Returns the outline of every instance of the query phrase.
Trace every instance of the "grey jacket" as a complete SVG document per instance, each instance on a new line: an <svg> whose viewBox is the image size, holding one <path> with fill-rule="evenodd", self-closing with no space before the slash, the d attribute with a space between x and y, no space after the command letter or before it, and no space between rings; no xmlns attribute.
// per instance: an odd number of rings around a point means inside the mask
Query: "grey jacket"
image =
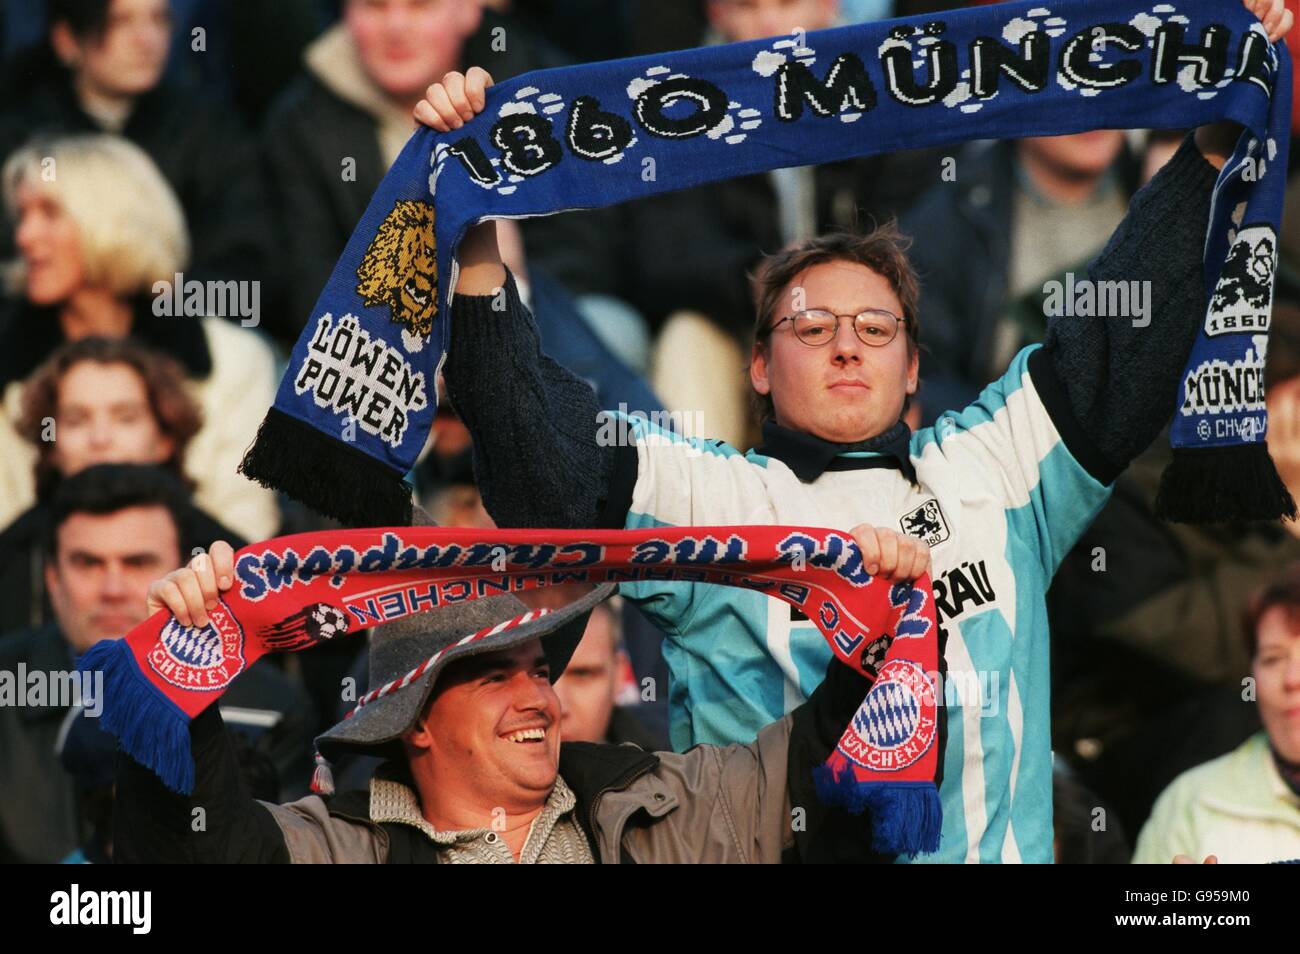
<svg viewBox="0 0 1300 954"><path fill-rule="evenodd" d="M627 750L621 753L602 753L610 770L627 772L627 783L579 801L578 822L591 843L593 856L603 863L777 862L794 843L791 806L786 784L786 757L792 718L788 716L766 727L751 745L699 746L686 753L645 753L633 746L609 747ZM329 800L314 795L280 807L261 803L279 827L290 863L388 863L394 838L429 839L411 824L398 834L391 823L374 823L367 814L368 798L357 792ZM595 747L565 745L561 776L579 760L589 759Z"/></svg>
<svg viewBox="0 0 1300 954"><path fill-rule="evenodd" d="M867 819L823 806L814 791L813 772L828 756L871 684L864 676L833 660L826 680L801 707L763 729L750 745L698 746L684 753L648 753L632 745L563 743L559 771L577 798L575 817L596 860L609 863L839 861L891 861L869 853L870 829ZM169 792L152 772L120 754L114 824L115 861L161 863L437 863L440 847L417 825L371 820L369 793L357 790L326 799L314 795L286 805L274 805L249 798L229 739L214 705L192 721L190 732L196 771L194 792L188 797ZM400 780L403 768L389 762L381 771ZM203 808L203 830L194 832L195 808Z"/></svg>

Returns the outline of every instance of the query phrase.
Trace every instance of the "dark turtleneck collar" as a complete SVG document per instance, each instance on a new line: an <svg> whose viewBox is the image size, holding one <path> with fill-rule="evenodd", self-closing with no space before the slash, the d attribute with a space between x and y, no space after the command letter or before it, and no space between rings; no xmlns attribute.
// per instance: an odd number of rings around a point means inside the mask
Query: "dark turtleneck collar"
<svg viewBox="0 0 1300 954"><path fill-rule="evenodd" d="M795 431L768 420L762 424L763 442L755 449L755 453L783 461L802 482L813 482L828 470L850 470L889 467L899 470L914 485L918 480L909 454L911 431L907 424L901 420L885 432L867 440L850 444L833 443L807 433Z"/></svg>
<svg viewBox="0 0 1300 954"><path fill-rule="evenodd" d="M36 306L24 300L10 302L0 319L0 336L7 344L0 352L0 391L14 380L24 380L65 341L56 308ZM201 320L191 317L171 317L154 315L150 296L140 296L131 300L133 316L129 337L166 354L178 362L189 377L199 379L207 377L212 369L212 359Z"/></svg>

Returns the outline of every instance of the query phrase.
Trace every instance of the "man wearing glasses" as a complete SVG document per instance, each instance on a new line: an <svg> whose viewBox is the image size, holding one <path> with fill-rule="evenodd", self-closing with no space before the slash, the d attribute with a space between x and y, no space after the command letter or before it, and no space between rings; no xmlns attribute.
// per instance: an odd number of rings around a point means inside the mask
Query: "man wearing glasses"
<svg viewBox="0 0 1300 954"><path fill-rule="evenodd" d="M1202 248L1216 176L1235 145L1240 126L1218 124L1198 129L1131 203L1128 214L1088 271L1091 281L1151 281L1151 321L1141 327L1126 319L1060 319L967 408L941 415L934 427L912 432L902 418L919 382L918 282L905 253L909 242L891 224L864 235L831 234L812 239L769 256L755 278L757 311L749 377L763 416L763 444L745 453L720 442L678 436L637 418L612 431L633 435L627 446L602 446L600 413L590 388L540 352L536 328L502 265L491 221L472 228L461 246L450 350L444 371L450 399L473 434L476 472L487 510L501 527L648 527L669 525L796 524L854 529L860 541L871 527L895 528L928 544L946 675L941 691L948 706L942 784L944 821L941 850L918 861L1051 862L1053 853L1047 589L1057 566L1102 506L1117 475L1156 438L1172 414L1182 368L1205 312ZM672 745L748 743L762 726L805 701L824 676L830 651L814 627L784 603L755 592L700 584L639 582L620 589L667 633ZM475 67L431 87L415 117L443 132L483 110L487 73ZM1256 9L1274 40L1291 25L1279 1ZM866 560L882 569L901 558L896 541L883 539Z"/></svg>

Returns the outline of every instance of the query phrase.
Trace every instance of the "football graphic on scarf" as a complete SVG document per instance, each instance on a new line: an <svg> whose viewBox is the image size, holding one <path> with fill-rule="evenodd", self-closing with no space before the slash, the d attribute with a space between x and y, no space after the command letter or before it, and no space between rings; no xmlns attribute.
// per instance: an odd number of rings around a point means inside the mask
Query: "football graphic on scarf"
<svg viewBox="0 0 1300 954"><path fill-rule="evenodd" d="M269 648L278 652L288 652L300 650L335 638L348 632L348 619L341 609L327 603L316 603L307 606L266 630L263 636Z"/></svg>
<svg viewBox="0 0 1300 954"><path fill-rule="evenodd" d="M890 634L886 633L871 642L863 649L860 659L860 664L865 673L873 677L877 675L879 667L884 661L889 649L894 639Z"/></svg>
<svg viewBox="0 0 1300 954"><path fill-rule="evenodd" d="M317 604L308 610L307 621L308 634L317 642L328 641L339 635L346 634L348 630L348 620L342 610L328 604Z"/></svg>

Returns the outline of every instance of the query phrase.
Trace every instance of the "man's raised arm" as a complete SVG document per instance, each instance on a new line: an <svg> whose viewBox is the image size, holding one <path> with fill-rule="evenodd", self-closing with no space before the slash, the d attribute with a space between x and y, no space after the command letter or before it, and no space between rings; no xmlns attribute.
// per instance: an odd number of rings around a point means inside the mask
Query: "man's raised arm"
<svg viewBox="0 0 1300 954"><path fill-rule="evenodd" d="M622 527L636 475L635 451L599 445L599 407L591 387L542 353L537 326L520 300L514 280L502 263L493 221L470 227L458 250L459 271L451 315L451 339L443 373L451 403L472 434L475 476L488 512L501 527ZM463 74L452 70L430 88L413 113L416 120L442 132L459 128L484 109L491 76L480 67L471 67ZM613 487L619 500L608 502Z"/></svg>
<svg viewBox="0 0 1300 954"><path fill-rule="evenodd" d="M460 246L460 270L452 312L451 340L444 372L451 404L472 434L475 472L486 510L502 527L622 527L627 505L618 514L606 507L614 472L630 467L635 480L636 453L597 443L599 406L591 387L541 352L538 328L518 295L513 276L502 266L492 221L473 226Z"/></svg>
<svg viewBox="0 0 1300 954"><path fill-rule="evenodd" d="M114 860L119 863L288 863L290 858L283 835L267 807L251 798L239 772L236 752L215 704L196 717L190 725L191 748L195 763L195 789L189 797L168 791L155 773L123 753L118 754L114 808Z"/></svg>
<svg viewBox="0 0 1300 954"><path fill-rule="evenodd" d="M1174 156L1132 199L1128 213L1087 271L1095 289L1103 282L1123 282L1127 288L1149 289L1146 316L1054 319L1043 347L1061 396L1086 437L1115 475L1152 443L1174 412L1179 380L1206 310L1203 253L1213 190L1219 171L1232 150L1241 127L1231 124L1216 124L1190 133Z"/></svg>
<svg viewBox="0 0 1300 954"><path fill-rule="evenodd" d="M1140 283L1127 288L1150 289L1146 312L1137 323L1131 318L1058 318L1050 327L1041 354L1032 356L1030 366L1043 400L1066 441L1090 460L1080 462L1106 484L1152 443L1176 409L1179 381L1206 311L1203 258L1212 194L1220 171L1234 150L1243 127L1227 121L1200 127L1190 134L1170 161L1132 198L1128 213L1087 272L1095 291L1101 282ZM1242 0L1259 19L1270 42L1283 42L1295 19L1282 0Z"/></svg>

